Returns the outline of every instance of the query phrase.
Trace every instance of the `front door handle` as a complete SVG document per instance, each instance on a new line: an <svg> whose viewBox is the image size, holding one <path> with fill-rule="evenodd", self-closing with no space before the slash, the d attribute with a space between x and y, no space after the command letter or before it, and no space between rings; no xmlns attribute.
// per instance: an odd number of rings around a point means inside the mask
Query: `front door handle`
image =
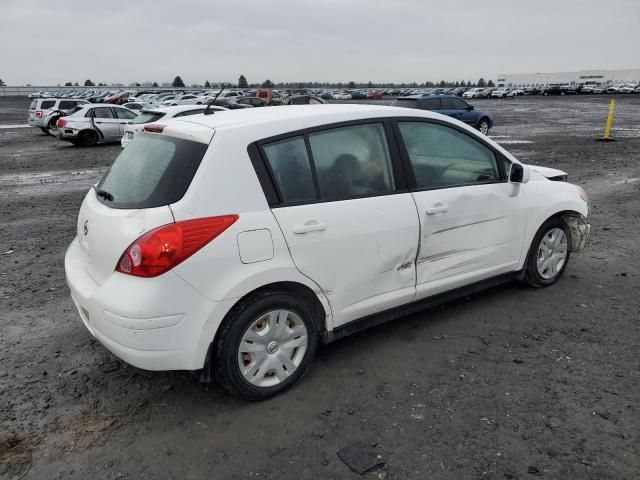
<svg viewBox="0 0 640 480"><path fill-rule="evenodd" d="M427 209L426 211L427 215L434 215L443 214L447 212L449 208L445 205L441 203L437 203L432 207Z"/></svg>
<svg viewBox="0 0 640 480"><path fill-rule="evenodd" d="M318 231L322 231L326 229L326 224L314 220L310 220L303 225L293 227L293 234L305 234L311 232Z"/></svg>

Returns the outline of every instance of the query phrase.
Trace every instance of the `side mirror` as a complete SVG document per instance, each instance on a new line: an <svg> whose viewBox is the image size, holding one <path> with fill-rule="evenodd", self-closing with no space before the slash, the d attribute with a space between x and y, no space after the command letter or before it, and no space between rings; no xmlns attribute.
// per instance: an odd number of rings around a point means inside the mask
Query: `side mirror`
<svg viewBox="0 0 640 480"><path fill-rule="evenodd" d="M468 105L466 109L468 111L470 111L474 110L474 106L472 105Z"/></svg>
<svg viewBox="0 0 640 480"><path fill-rule="evenodd" d="M530 170L528 166L517 163L512 163L510 168L509 175L509 182L514 183L527 183L530 178Z"/></svg>

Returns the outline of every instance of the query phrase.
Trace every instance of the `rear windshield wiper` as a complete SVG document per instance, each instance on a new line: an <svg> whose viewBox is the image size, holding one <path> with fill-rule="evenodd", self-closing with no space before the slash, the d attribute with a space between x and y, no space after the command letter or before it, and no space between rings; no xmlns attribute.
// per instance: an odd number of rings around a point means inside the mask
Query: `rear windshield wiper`
<svg viewBox="0 0 640 480"><path fill-rule="evenodd" d="M101 197L108 201L113 201L113 195L105 190L99 189L96 191L97 196Z"/></svg>

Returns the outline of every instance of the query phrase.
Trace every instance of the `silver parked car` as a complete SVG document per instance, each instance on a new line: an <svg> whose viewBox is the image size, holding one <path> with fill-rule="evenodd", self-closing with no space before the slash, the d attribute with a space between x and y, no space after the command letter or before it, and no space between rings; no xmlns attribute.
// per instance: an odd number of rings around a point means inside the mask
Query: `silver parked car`
<svg viewBox="0 0 640 480"><path fill-rule="evenodd" d="M54 135L61 140L69 141L75 145L90 146L100 143L119 142L127 125L138 113L121 106L106 104L91 104L57 120Z"/></svg>

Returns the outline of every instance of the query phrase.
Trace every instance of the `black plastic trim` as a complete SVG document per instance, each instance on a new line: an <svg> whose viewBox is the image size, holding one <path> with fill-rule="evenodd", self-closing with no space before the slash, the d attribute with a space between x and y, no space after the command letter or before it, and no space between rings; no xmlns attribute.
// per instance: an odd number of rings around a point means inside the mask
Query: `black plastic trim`
<svg viewBox="0 0 640 480"><path fill-rule="evenodd" d="M339 327L331 331L323 331L320 336L321 343L330 343L348 336L362 331L374 326L380 325L406 316L428 308L431 308L453 300L504 284L516 279L520 275L521 271L515 271L490 278L416 301L355 320Z"/></svg>

